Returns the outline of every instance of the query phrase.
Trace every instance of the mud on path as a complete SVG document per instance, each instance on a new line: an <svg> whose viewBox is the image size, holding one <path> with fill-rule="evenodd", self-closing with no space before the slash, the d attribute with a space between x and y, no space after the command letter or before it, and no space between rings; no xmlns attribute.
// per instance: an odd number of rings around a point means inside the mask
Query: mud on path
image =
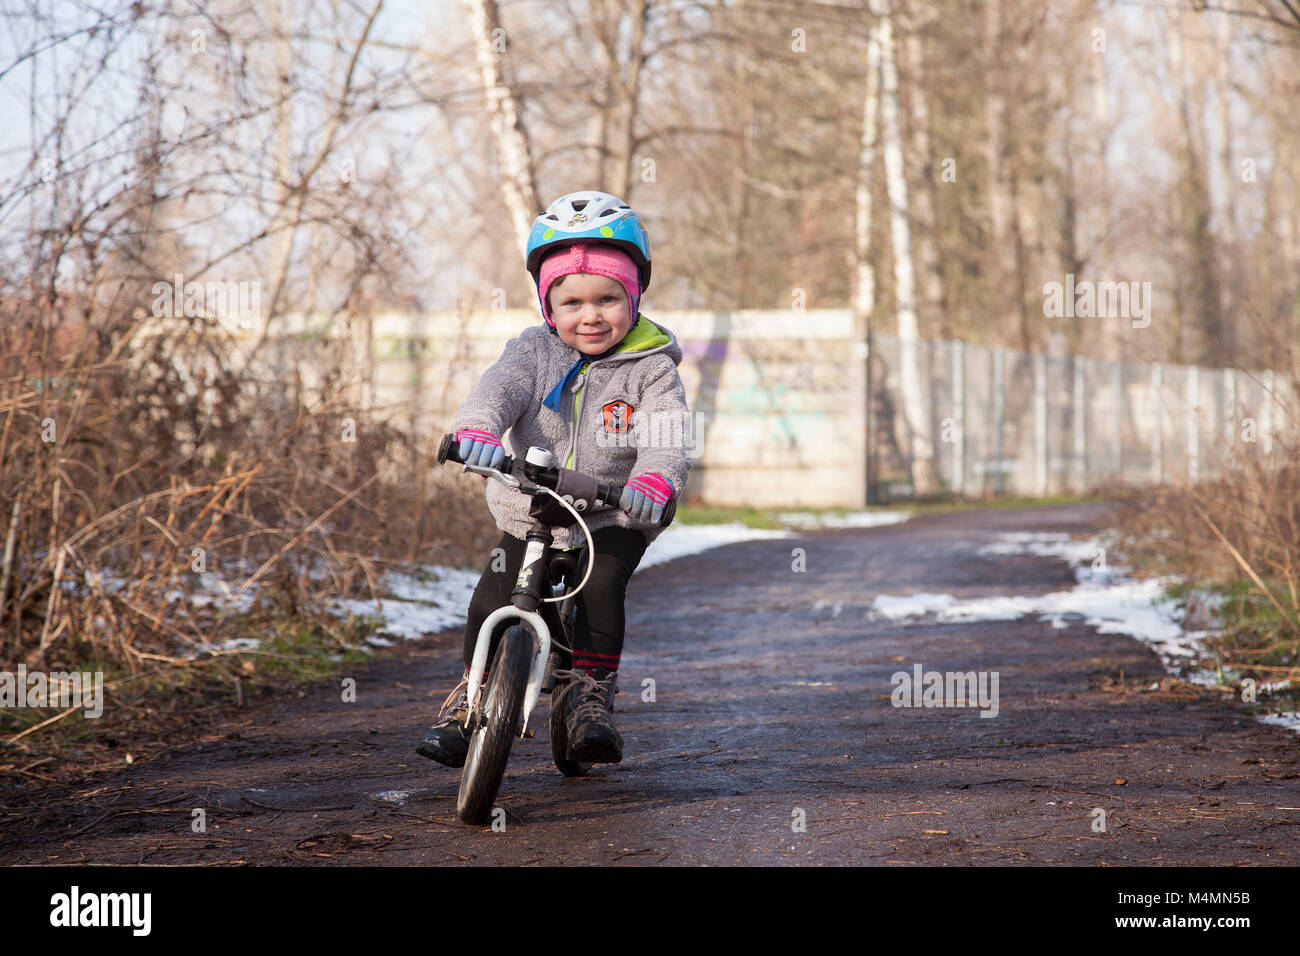
<svg viewBox="0 0 1300 956"><path fill-rule="evenodd" d="M423 761L412 749L459 668L460 634L446 633L397 649L357 676L357 701L345 704L333 685L298 699L248 708L239 721L89 785L14 790L0 796L0 863L295 864L1119 864L1295 865L1300 857L1300 810L1300 779L1300 745L1293 733L1258 723L1244 707L1202 695L1143 691L1165 675L1157 656L1135 641L1074 623L1061 630L1028 617L1014 622L939 624L931 617L897 624L867 612L876 595L935 591L959 597L1045 593L1073 586L1074 575L1059 558L979 556L976 550L1005 530L1086 532L1105 526L1106 506L1081 506L936 515L885 528L820 533L732 545L644 570L632 580L617 724L627 742L626 760L580 779L565 779L551 766L542 700L533 717L538 737L516 743L497 804L506 811L504 832L460 825L453 814L460 773ZM890 675L919 663L927 670L1000 672L1000 713L990 720L972 709L900 709L890 705ZM806 572L791 571L795 547L806 550ZM194 809L206 811L206 833L191 830ZM1106 832L1093 832L1094 807L1106 812ZM654 701L642 700L645 679L654 681Z"/></svg>

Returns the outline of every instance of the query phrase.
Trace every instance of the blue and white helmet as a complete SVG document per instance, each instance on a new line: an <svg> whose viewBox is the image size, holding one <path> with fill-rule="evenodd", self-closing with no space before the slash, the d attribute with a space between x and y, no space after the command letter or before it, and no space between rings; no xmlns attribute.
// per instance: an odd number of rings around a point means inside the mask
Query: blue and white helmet
<svg viewBox="0 0 1300 956"><path fill-rule="evenodd" d="M543 213L534 220L527 242L526 265L535 282L539 281L541 262L550 251L557 247L581 243L602 243L619 247L629 255L637 266L642 292L648 286L651 270L651 261L648 235L638 216L626 202L610 194L591 189L567 194L552 202Z"/></svg>

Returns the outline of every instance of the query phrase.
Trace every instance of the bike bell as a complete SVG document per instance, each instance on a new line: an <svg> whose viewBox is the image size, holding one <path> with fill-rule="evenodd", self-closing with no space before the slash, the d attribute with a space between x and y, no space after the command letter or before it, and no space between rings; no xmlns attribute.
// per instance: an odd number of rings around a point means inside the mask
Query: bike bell
<svg viewBox="0 0 1300 956"><path fill-rule="evenodd" d="M549 450L535 446L531 446L526 455L526 463L544 468L554 467L555 463L555 459L553 455Z"/></svg>

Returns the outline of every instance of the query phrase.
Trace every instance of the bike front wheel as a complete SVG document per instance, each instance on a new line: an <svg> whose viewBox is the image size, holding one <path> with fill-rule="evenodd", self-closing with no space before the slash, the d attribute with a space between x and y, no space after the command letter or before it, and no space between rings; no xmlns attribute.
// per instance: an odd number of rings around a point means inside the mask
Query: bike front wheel
<svg viewBox="0 0 1300 956"><path fill-rule="evenodd" d="M480 712L482 717L471 736L457 801L457 815L465 824L482 825L488 821L503 777L514 737L518 732L534 649L534 634L528 625L516 625L508 629L501 638L490 668L490 679L481 694L483 702Z"/></svg>

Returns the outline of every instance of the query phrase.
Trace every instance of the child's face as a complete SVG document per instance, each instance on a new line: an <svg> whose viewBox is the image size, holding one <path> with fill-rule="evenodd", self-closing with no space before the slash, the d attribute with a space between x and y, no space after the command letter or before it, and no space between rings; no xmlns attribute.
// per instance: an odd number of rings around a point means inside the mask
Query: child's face
<svg viewBox="0 0 1300 956"><path fill-rule="evenodd" d="M627 294L621 283L611 278L592 274L577 273L565 276L555 282L548 291L550 312L561 340L584 354L595 355L605 351L622 340L629 331L631 324Z"/></svg>

